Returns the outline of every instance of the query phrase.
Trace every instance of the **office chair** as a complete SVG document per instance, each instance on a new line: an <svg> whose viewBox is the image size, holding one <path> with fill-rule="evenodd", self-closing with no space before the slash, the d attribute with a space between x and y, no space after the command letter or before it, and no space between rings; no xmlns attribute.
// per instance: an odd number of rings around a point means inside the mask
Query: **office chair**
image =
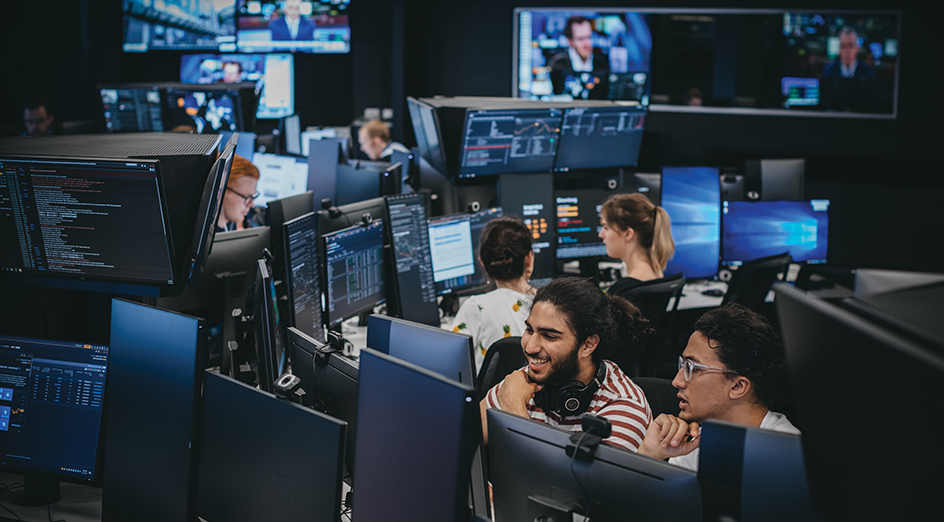
<svg viewBox="0 0 944 522"><path fill-rule="evenodd" d="M740 304L757 313L762 313L761 308L773 284L781 274L785 273L792 261L790 253L784 253L754 260L743 264L733 275L728 285L728 289L724 296L721 306L734 302Z"/></svg>
<svg viewBox="0 0 944 522"><path fill-rule="evenodd" d="M686 280L683 274L679 273L659 279L648 281L615 294L632 301L650 322L650 326L655 330L655 334L642 342L638 349L630 353L614 354L611 359L628 375L640 375L644 372L655 374L656 363L669 336L672 324ZM667 310L670 300L675 297L671 310Z"/></svg>
<svg viewBox="0 0 944 522"><path fill-rule="evenodd" d="M522 349L520 336L505 337L495 342L488 348L477 378L477 382L480 393L480 398L484 398L486 393L513 371L521 368L528 364L527 359Z"/></svg>
<svg viewBox="0 0 944 522"><path fill-rule="evenodd" d="M633 377L633 382L639 386L645 394L652 413L653 419L663 413L670 414L676 416L680 414L679 401L677 395L678 391L672 384L672 380L663 378L651 377Z"/></svg>

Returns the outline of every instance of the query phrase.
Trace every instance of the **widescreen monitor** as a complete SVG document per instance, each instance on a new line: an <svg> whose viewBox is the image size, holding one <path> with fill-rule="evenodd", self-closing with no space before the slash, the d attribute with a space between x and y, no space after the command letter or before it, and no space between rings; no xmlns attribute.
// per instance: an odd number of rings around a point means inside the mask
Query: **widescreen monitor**
<svg viewBox="0 0 944 522"><path fill-rule="evenodd" d="M462 136L458 176L462 178L499 174L531 172L549 172L553 167L558 148L562 110L555 108L542 109L467 110Z"/></svg>
<svg viewBox="0 0 944 522"><path fill-rule="evenodd" d="M96 344L0 336L0 431L0 465L30 473L42 473L87 483L102 478L98 475L99 447L107 369L109 364L109 346ZM35 492L28 486L22 497L31 498Z"/></svg>
<svg viewBox="0 0 944 522"><path fill-rule="evenodd" d="M722 266L739 266L748 261L785 252L789 252L795 262L825 263L827 259L828 243L828 216L829 200L813 200L809 201L724 201L722 207Z"/></svg>
<svg viewBox="0 0 944 522"><path fill-rule="evenodd" d="M533 279L552 278L556 273L556 239L555 235L556 211L553 188L553 174L516 174L502 175L499 181L498 190L499 201L505 215L521 218L532 234L532 246L535 256Z"/></svg>
<svg viewBox="0 0 944 522"><path fill-rule="evenodd" d="M122 48L124 52L145 52L155 50L196 51L235 51L236 31L235 5L237 0L219 0L200 2L150 2L143 0L130 0L122 2L123 26L123 44Z"/></svg>
<svg viewBox="0 0 944 522"><path fill-rule="evenodd" d="M350 52L351 34L349 22L349 12L350 0L314 0L306 2L298 2L270 0L238 0L238 12L237 45L240 52L252 52L267 53L280 51L314 53L344 54Z"/></svg>
<svg viewBox="0 0 944 522"><path fill-rule="evenodd" d="M122 161L75 157L40 158L3 155L0 159L0 170L8 184L4 193L8 210L0 215L0 237L4 246L0 251L0 268L12 277L30 276L71 280L82 289L95 291L97 283L122 283L155 287L174 284L168 210L165 205L161 163L153 160ZM9 190L16 184L20 190Z"/></svg>
<svg viewBox="0 0 944 522"><path fill-rule="evenodd" d="M294 55L287 53L253 54L234 54L207 54L185 55L181 57L180 78L181 83L205 84L220 83L241 83L250 82L256 84L259 95L256 117L262 119L280 118L294 115Z"/></svg>
<svg viewBox="0 0 944 522"><path fill-rule="evenodd" d="M283 226L283 233L285 249L287 291L292 325L308 335L320 341L325 340L323 309L323 296L321 278L321 268L320 243L318 233L318 214L312 212L287 222Z"/></svg>
<svg viewBox="0 0 944 522"><path fill-rule="evenodd" d="M648 15L619 8L599 11L572 8L550 9L516 8L514 21L515 37L513 57L514 92L517 97L539 100L600 99L636 101L647 105L650 83L650 63L653 44ZM570 17L582 16L588 21L572 26L573 48L565 33ZM586 72L582 64L575 69L573 55L590 66Z"/></svg>
<svg viewBox="0 0 944 522"><path fill-rule="evenodd" d="M569 108L564 111L560 132L560 140L554 164L555 170L565 170L633 166L637 164L641 148L645 121L647 117L647 109L639 104L616 107L579 107Z"/></svg>
<svg viewBox="0 0 944 522"><path fill-rule="evenodd" d="M557 240L556 255L558 259L565 259L606 257L606 248L599 236L601 228L601 213L602 205L613 192L600 189L576 189L572 190L555 190L555 195L557 219Z"/></svg>
<svg viewBox="0 0 944 522"><path fill-rule="evenodd" d="M235 86L231 89L210 88L175 86L165 88L165 127L169 130L179 127L188 127L195 128L197 133L228 131L237 131L245 129L242 102L239 89Z"/></svg>
<svg viewBox="0 0 944 522"><path fill-rule="evenodd" d="M257 521L271 518L276 505L280 520L338 520L341 509L341 481L346 423L257 389L210 370L206 370L203 389L197 503L197 515L208 521Z"/></svg>
<svg viewBox="0 0 944 522"><path fill-rule="evenodd" d="M271 273L271 267L266 259L258 259L256 267L252 299L254 328L255 332L255 348L256 370L259 388L270 392L274 391L274 383L288 368L287 352L283 339L285 324L279 308L274 279Z"/></svg>
<svg viewBox="0 0 944 522"><path fill-rule="evenodd" d="M261 194L253 203L258 207L265 207L269 202L302 194L308 189L309 167L307 158L302 158L258 152L252 155L252 163L259 169L260 175L257 185L257 191Z"/></svg>
<svg viewBox="0 0 944 522"><path fill-rule="evenodd" d="M714 167L664 167L662 175L661 205L669 215L672 223L671 229L676 248L674 257L669 261L665 273L683 273L686 279L707 279L714 278L718 271L720 252L721 205L719 169Z"/></svg>
<svg viewBox="0 0 944 522"><path fill-rule="evenodd" d="M478 259L482 231L490 220L503 215L502 208L493 208L480 211L473 214L456 214L430 219L428 224L433 271L437 294L442 295L480 286L487 284L487 274Z"/></svg>
<svg viewBox="0 0 944 522"><path fill-rule="evenodd" d="M490 408L487 412L488 445L495 514L497 520L529 520L529 497L544 497L565 505L590 506L590 520L603 522L626 520L627 513L640 520L701 520L701 496L696 472L603 443L596 448L592 462L571 459L566 452L571 434L543 423Z"/></svg>
<svg viewBox="0 0 944 522"><path fill-rule="evenodd" d="M144 520L151 521L176 520L192 520L195 500L199 400L202 381L205 324L202 319L119 299L112 299L111 306L110 356L106 400L105 438L107 447L104 459L102 521Z"/></svg>
<svg viewBox="0 0 944 522"><path fill-rule="evenodd" d="M385 300L384 264L384 235L383 220L376 220L366 225L357 225L335 232L322 235L325 272L324 278L326 297L326 325L331 326L338 325L345 319L370 310Z"/></svg>
<svg viewBox="0 0 944 522"><path fill-rule="evenodd" d="M478 399L474 388L369 348L364 348L360 359L357 447L353 489L358 492L354 507L361 522L390 520L392 513L399 520L471 520L469 501L469 479L473 455L482 438Z"/></svg>
<svg viewBox="0 0 944 522"><path fill-rule="evenodd" d="M386 197L385 216L387 243L390 245L396 267L391 273L393 278L388 287L388 312L404 319L430 325L439 326L439 312L430 251L430 245L425 204L421 193Z"/></svg>
<svg viewBox="0 0 944 522"><path fill-rule="evenodd" d="M155 86L113 85L106 85L99 88L107 132L164 132L163 109L160 88Z"/></svg>

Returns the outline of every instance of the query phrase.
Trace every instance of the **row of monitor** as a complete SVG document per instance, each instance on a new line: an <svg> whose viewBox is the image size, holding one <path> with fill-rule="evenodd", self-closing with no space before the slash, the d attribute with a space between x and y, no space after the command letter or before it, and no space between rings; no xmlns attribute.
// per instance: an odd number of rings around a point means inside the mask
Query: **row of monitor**
<svg viewBox="0 0 944 522"><path fill-rule="evenodd" d="M723 201L719 178L719 169L711 167L665 167L660 176L653 176L652 187L642 187L654 204L661 205L670 216L676 251L666 270L667 274L682 272L687 279L714 278L720 266L736 266L766 256L789 252L797 262L826 263L828 247L828 200L784 201ZM619 190L597 189L554 189L552 176L504 175L499 184L500 202L507 213L521 215L533 233L537 257L536 273L552 276L556 260L606 257L606 249L599 236L602 203Z"/></svg>

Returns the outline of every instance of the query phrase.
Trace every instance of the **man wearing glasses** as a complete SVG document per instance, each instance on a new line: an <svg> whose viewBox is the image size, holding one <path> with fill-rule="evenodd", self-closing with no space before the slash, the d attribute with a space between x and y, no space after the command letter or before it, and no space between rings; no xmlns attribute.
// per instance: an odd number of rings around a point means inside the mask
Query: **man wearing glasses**
<svg viewBox="0 0 944 522"><path fill-rule="evenodd" d="M695 329L679 361L679 370L672 383L679 391L680 417L662 414L651 423L637 452L697 471L700 437L700 423L707 419L714 419L781 432L800 433L784 415L770 410L788 396L786 368L783 348L775 331L763 317L740 305L730 304L705 313L695 324Z"/></svg>

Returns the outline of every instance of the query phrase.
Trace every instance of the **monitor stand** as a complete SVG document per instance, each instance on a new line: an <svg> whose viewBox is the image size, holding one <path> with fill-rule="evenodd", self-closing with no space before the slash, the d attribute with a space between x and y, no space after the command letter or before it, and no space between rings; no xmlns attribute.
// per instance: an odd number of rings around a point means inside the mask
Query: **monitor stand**
<svg viewBox="0 0 944 522"><path fill-rule="evenodd" d="M63 497L60 493L59 480L56 476L44 473L33 471L28 471L24 473L24 485L23 494L14 497L13 501L14 505L31 507L48 505L59 501Z"/></svg>

